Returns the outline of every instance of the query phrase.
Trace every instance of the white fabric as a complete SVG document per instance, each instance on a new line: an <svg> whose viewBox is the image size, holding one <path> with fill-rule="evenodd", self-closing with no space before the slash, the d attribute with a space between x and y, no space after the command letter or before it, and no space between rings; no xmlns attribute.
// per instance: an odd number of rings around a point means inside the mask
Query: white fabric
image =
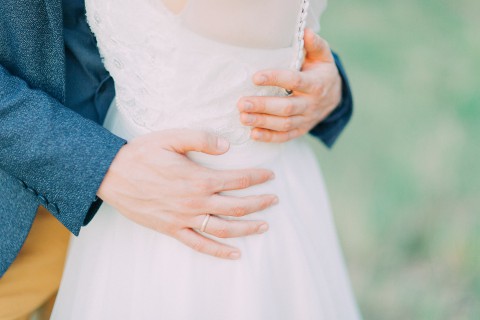
<svg viewBox="0 0 480 320"><path fill-rule="evenodd" d="M300 0L195 0L164 0L167 6L179 16L187 27L195 32L222 42L250 47L265 48L271 48L286 47L290 45L292 32L295 28L297 14L291 14L298 11ZM312 2L309 17L309 27L319 32L319 18L326 5L326 1L318 0ZM158 0L152 3L157 6L163 6L162 1Z"/></svg>
<svg viewBox="0 0 480 320"><path fill-rule="evenodd" d="M221 0L197 0L189 2L182 14L184 22L191 30L223 42L250 47L265 48L289 47L292 40L292 32L295 28L300 0L233 0L229 1Z"/></svg>
<svg viewBox="0 0 480 320"><path fill-rule="evenodd" d="M155 130L170 128L200 128L217 133L229 139L233 144L229 152L219 157L191 152L190 157L202 165L219 169L258 167L268 168L276 172L276 179L260 186L228 193L237 196L268 193L280 196L280 204L247 217L269 221L270 229L266 234L223 241L242 250L242 259L237 261L222 260L198 253L171 238L132 223L105 203L90 225L82 230L80 237L72 241L64 276L53 314L52 319L164 319L168 320L359 319L339 247L321 174L314 155L303 138L283 144L256 143L248 138L250 129L241 125L236 105L239 98L245 95L282 95L284 90L276 88L261 88L250 84L253 72L266 68L288 68L294 56L293 46L284 46L283 37L257 37L247 46L246 29L227 26L228 32L224 34L197 33L192 20L184 20L196 7L196 3L215 3L216 17L229 15L229 19L214 20L220 29L226 21L246 21L233 18L237 13L242 16L257 10L256 2L252 0L224 0L221 7L217 1L190 0L182 14L176 15L166 9L159 0L86 0L87 15L107 67L116 81L117 97L108 114L105 126L113 132L127 139ZM282 28L275 20L285 16L283 0L264 1L278 4L249 21L260 29L268 18ZM294 22L298 14L300 1L294 1L298 8L287 6ZM320 14L323 2L314 0L311 7L317 9L311 13ZM195 11L199 21L209 21L205 17L210 11ZM295 24L292 31L286 36L293 40ZM249 34L254 38L255 28L250 28Z"/></svg>

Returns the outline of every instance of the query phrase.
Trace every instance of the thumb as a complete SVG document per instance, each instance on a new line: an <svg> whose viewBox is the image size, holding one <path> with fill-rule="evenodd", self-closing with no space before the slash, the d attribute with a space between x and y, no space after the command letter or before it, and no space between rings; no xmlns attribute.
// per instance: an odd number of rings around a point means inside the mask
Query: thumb
<svg viewBox="0 0 480 320"><path fill-rule="evenodd" d="M304 35L304 44L306 52L306 59L310 60L314 60L326 62L333 62L334 60L328 44L324 39L319 36L310 29L306 27Z"/></svg>
<svg viewBox="0 0 480 320"><path fill-rule="evenodd" d="M180 130L171 130L169 136L171 137L164 142L173 150L178 153L184 154L190 151L195 151L215 155L219 155L227 152L230 146L229 142L225 139L209 132L187 129Z"/></svg>

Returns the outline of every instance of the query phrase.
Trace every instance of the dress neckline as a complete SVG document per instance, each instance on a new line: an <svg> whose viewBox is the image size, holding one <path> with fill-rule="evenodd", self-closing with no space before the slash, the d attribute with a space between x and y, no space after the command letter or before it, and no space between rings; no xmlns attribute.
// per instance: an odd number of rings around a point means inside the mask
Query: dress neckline
<svg viewBox="0 0 480 320"><path fill-rule="evenodd" d="M303 62L303 50L304 44L303 39L310 0L301 0L299 9L297 14L298 16L294 31L292 35L293 42L287 47L270 48L252 47L221 41L215 39L195 32L186 26L184 24L183 18L191 6L191 3L195 0L187 0L183 8L177 13L175 13L167 7L163 0L149 0L150 4L155 8L156 3L156 9L163 11L182 31L196 39L207 41L213 45L219 46L231 50L249 50L261 52L267 52L295 50L293 59L292 60L291 68L298 70Z"/></svg>
<svg viewBox="0 0 480 320"><path fill-rule="evenodd" d="M187 12L191 4L192 0L188 0L184 8L177 14L176 14L166 7L162 0L158 1L150 0L149 2L152 7L157 13L166 15L170 20L178 29L182 33L193 40L200 41L205 41L215 47L219 47L228 51L239 51L246 50L250 52L252 51L269 53L283 51L289 51L294 50L295 46L293 41L288 47L272 48L253 47L245 46L232 43L220 41L193 31L185 25L182 18Z"/></svg>

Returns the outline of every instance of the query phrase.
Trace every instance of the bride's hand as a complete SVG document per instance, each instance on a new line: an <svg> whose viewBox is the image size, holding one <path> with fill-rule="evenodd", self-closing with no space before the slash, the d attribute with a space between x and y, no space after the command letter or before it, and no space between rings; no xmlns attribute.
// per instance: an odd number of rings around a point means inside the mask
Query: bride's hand
<svg viewBox="0 0 480 320"><path fill-rule="evenodd" d="M239 100L238 107L241 112L241 120L244 125L254 127L251 134L252 139L267 142L284 142L298 137L307 133L330 114L340 102L342 86L341 79L328 43L309 29L305 29L305 43L306 57L301 71L283 70L265 70L255 74L253 80L256 85L267 86L278 86L293 91L292 96L280 97L244 97Z"/></svg>
<svg viewBox="0 0 480 320"><path fill-rule="evenodd" d="M205 168L191 161L185 154L190 151L196 151L214 155L224 154L229 148L228 142L214 135L192 130L166 130L145 135L132 140L121 149L109 169L98 191L98 196L128 218L137 223L175 238L190 247L205 254L228 259L237 259L241 256L239 250L210 239L197 232L201 228L207 213L211 215L205 230L207 234L221 238L241 237L265 232L268 228L267 223L262 221L240 220L225 220L219 216L241 217L264 209L276 203L278 199L273 195L260 195L245 197L225 196L218 194L223 191L242 189L265 182L273 178L273 173L269 170L253 169L221 171Z"/></svg>

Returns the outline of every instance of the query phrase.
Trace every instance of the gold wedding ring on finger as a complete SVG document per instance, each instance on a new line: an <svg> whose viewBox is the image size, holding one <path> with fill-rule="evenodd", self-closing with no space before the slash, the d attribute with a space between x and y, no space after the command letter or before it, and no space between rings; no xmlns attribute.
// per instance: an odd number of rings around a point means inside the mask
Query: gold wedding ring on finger
<svg viewBox="0 0 480 320"><path fill-rule="evenodd" d="M205 217L203 221L202 225L200 229L200 232L205 232L207 225L211 216L210 214L205 214Z"/></svg>

